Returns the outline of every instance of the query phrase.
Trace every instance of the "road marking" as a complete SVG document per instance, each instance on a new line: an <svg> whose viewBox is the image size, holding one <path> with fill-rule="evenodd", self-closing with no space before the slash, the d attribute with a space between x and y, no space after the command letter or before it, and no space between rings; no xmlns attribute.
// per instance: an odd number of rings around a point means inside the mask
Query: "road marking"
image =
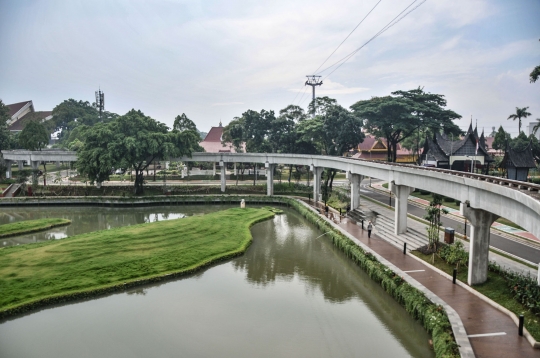
<svg viewBox="0 0 540 358"><path fill-rule="evenodd" d="M418 272L422 272L426 270L410 270L408 271L404 271L402 272L409 273Z"/></svg>
<svg viewBox="0 0 540 358"><path fill-rule="evenodd" d="M506 332L497 332L495 333L477 334L472 335L468 335L469 338L483 337L496 336L506 335Z"/></svg>

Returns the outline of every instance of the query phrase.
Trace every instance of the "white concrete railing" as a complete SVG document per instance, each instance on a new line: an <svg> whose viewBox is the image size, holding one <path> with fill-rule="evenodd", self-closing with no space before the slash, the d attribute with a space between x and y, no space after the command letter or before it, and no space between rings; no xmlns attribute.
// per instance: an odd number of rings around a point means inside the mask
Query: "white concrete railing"
<svg viewBox="0 0 540 358"><path fill-rule="evenodd" d="M420 167L412 165L408 165L317 155L258 153L195 153L190 157L177 158L181 161L188 161L238 163L242 162L254 163L308 165L317 168L331 168L361 175L387 180L395 185L421 189L458 199L463 203L468 202L470 207L487 211L510 220L521 226L536 236L540 238L540 185L520 182L488 176L441 169ZM2 151L5 160L52 161L76 161L76 153L67 151Z"/></svg>

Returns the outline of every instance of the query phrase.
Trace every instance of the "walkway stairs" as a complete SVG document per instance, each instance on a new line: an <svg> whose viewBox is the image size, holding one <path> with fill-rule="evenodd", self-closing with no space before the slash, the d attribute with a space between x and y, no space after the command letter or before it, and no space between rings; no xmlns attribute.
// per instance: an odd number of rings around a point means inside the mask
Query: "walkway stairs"
<svg viewBox="0 0 540 358"><path fill-rule="evenodd" d="M371 220L374 225L373 233L393 245L401 249L407 242L407 250L409 251L417 249L417 248L428 244L428 240L426 234L412 228L408 226L407 233L398 235L394 235L394 220L388 216L380 215L377 210L381 210L379 206L370 204L366 204L354 210L350 211L347 215L348 219L356 222L357 226L362 226L362 220L364 220L364 228L367 227L367 221Z"/></svg>

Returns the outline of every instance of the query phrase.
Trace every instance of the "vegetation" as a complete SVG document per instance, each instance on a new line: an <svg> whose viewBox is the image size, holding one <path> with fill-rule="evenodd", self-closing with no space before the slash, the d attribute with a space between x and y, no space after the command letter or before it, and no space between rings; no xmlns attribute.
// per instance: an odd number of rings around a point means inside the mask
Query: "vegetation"
<svg viewBox="0 0 540 358"><path fill-rule="evenodd" d="M273 213L267 210L249 208L245 209L234 208L206 215L112 229L79 235L60 240L5 248L0 251L0 310L4 310L4 314L15 313L22 306L31 307L40 303L45 304L54 302L66 296L83 297L92 293L99 293L111 287L121 287L135 281L150 280L172 274L187 273L214 262L243 253L251 242L250 226L257 222L273 217Z"/></svg>
<svg viewBox="0 0 540 358"><path fill-rule="evenodd" d="M531 113L527 112L528 107L521 108L517 107L516 108L516 113L510 115L507 119L518 120L518 134L522 133L521 132L521 126L522 122L521 119L524 118L524 119L531 115Z"/></svg>
<svg viewBox="0 0 540 358"><path fill-rule="evenodd" d="M56 218L45 218L47 219L28 220L19 222L0 225L0 238L5 237L20 235L27 233L40 231L47 230L51 228L61 226L68 225L72 222L68 219Z"/></svg>
<svg viewBox="0 0 540 358"><path fill-rule="evenodd" d="M428 225L426 228L428 236L428 250L435 252L439 241L440 233L440 229L442 224L441 219L441 214L448 214L448 210L442 208L442 196L433 193L433 199L430 201L429 206L426 207L426 214L423 218L428 221Z"/></svg>
<svg viewBox="0 0 540 358"><path fill-rule="evenodd" d="M153 161L167 157L190 155L194 150L199 148L199 136L194 124L185 115L177 117L174 130L169 131L166 125L146 116L140 111L131 110L125 115L114 119L108 123L99 123L83 132L84 142L78 152L77 168L80 174L87 177L90 181L99 183L108 179L112 167L123 168L132 168L135 172L134 193L138 195L143 193L144 172Z"/></svg>
<svg viewBox="0 0 540 358"><path fill-rule="evenodd" d="M525 317L525 326L531 335L540 342L540 289L534 277L522 275L502 268L498 264L490 263L489 265L488 278L486 282L480 285L476 285L471 287L517 315L523 314ZM467 282L467 277L468 253L463 249L463 245L459 241L451 245L444 245L439 251L434 260L432 255L426 255L414 250L413 254L432 264L436 267L451 275L455 266L459 271L457 277L462 282Z"/></svg>
<svg viewBox="0 0 540 358"><path fill-rule="evenodd" d="M42 124L37 121L29 121L21 132L18 139L21 146L26 149L34 151L37 150L41 151L49 142L49 135L45 128Z"/></svg>
<svg viewBox="0 0 540 358"><path fill-rule="evenodd" d="M453 123L453 119L458 119L462 117L451 110L445 109L446 101L443 95L432 94L419 87L413 90L392 92L393 96L375 97L369 100L361 100L350 106L354 114L363 120L364 125L368 132L380 138L385 138L388 144L388 162L396 162L397 154L397 144L412 136L420 130L425 133L439 131L449 134L460 135L461 131L457 125Z"/></svg>

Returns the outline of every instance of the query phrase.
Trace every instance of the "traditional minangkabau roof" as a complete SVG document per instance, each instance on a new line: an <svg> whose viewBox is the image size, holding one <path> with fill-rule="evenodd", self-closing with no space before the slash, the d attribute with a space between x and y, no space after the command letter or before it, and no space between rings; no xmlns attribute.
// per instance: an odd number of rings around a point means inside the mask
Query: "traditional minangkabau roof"
<svg viewBox="0 0 540 358"><path fill-rule="evenodd" d="M437 161L448 161L448 156L442 148L438 145L437 145L436 141L426 138L426 145L425 145L423 153L427 155L429 151L429 155L433 156L433 158L426 158L427 160L431 159L435 159Z"/></svg>
<svg viewBox="0 0 540 358"><path fill-rule="evenodd" d="M536 165L532 151L532 144L530 141L529 144L524 150L520 151L510 148L506 149L505 155L502 162L500 166L503 168L513 167L518 168L536 168Z"/></svg>

